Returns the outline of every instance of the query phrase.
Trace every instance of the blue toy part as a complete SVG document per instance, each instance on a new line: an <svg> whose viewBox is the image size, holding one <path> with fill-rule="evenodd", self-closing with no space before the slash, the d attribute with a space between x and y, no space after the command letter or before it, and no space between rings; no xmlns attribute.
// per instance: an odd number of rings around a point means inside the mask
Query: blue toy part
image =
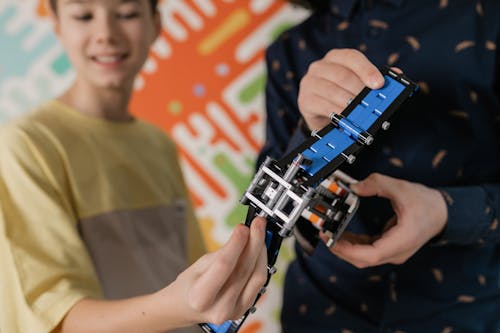
<svg viewBox="0 0 500 333"><path fill-rule="evenodd" d="M343 154L344 158L349 158L344 153L351 145L359 141L366 144L371 144L372 137L369 131L373 125L384 113L405 88L405 86L388 75L384 75L385 83L383 87L379 89L369 91L367 95L348 113L347 117L340 115L332 115L332 121L336 126L322 137L318 137L318 140L310 146L302 153L308 163L300 166L308 175L313 176L339 156ZM363 136L363 140L359 139Z"/></svg>
<svg viewBox="0 0 500 333"><path fill-rule="evenodd" d="M399 97L401 93L405 88L405 86L388 75L384 75L385 83L381 89L371 90L353 110L349 114L346 118L359 126L363 130L368 131L370 128L389 107L397 97Z"/></svg>
<svg viewBox="0 0 500 333"><path fill-rule="evenodd" d="M311 176L315 175L320 170L341 154L351 145L356 141L349 136L344 134L344 130L340 128L331 131L304 151L303 154L304 158L312 162L308 165L301 165L301 168Z"/></svg>
<svg viewBox="0 0 500 333"><path fill-rule="evenodd" d="M220 325L210 324L203 324L202 328L205 332L214 333L230 333L235 332L234 329L236 328L234 324L233 326L233 321L227 321Z"/></svg>

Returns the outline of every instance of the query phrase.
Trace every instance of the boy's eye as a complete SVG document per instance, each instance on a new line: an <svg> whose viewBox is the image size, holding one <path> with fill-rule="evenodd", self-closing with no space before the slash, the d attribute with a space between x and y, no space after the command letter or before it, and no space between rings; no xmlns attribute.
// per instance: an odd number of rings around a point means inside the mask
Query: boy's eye
<svg viewBox="0 0 500 333"><path fill-rule="evenodd" d="M74 19L82 21L88 21L92 19L92 14L88 13L84 14L76 15L73 15Z"/></svg>
<svg viewBox="0 0 500 333"><path fill-rule="evenodd" d="M139 16L139 12L122 12L124 13L119 13L117 14L118 18L125 19L133 19L138 17Z"/></svg>

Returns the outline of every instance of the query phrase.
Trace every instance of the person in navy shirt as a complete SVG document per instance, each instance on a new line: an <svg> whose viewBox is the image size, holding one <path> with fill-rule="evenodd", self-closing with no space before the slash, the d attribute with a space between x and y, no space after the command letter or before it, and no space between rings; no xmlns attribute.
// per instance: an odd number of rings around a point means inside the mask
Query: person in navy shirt
<svg viewBox="0 0 500 333"><path fill-rule="evenodd" d="M259 157L260 164L267 155L277 159L306 139L307 130L319 129L327 124L330 112L341 112L349 101L365 86L380 88L384 80L376 68L384 65L399 68L421 88L391 119L391 129L377 135L373 144L361 151L353 165L342 165L341 170L362 181L352 189L362 197L360 208L340 241L330 249L321 241L310 257L296 244L296 258L289 266L286 276L281 324L285 333L326 332L500 332L500 58L498 48L500 37L500 1L440 0L402 1L321 0L300 2L314 7L311 17L282 34L266 51L268 78L266 89L266 141Z"/></svg>

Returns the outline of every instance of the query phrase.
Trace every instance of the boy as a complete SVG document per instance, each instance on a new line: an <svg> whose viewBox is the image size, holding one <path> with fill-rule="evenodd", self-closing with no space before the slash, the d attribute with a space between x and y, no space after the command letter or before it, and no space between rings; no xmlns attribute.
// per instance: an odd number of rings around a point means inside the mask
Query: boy
<svg viewBox="0 0 500 333"><path fill-rule="evenodd" d="M201 236L196 226L179 166L174 144L159 130L131 116L127 110L134 79L147 57L148 50L162 28L154 0L51 0L50 4L56 33L76 70L76 78L72 86L57 99L41 105L37 110L0 131L0 299L0 332L136 332L163 331L194 325L199 322L218 322L239 317L251 305L267 276L263 220L255 221L250 229L243 226L236 228L227 244L218 251L204 256L183 272L188 259L194 261L203 251ZM192 327L182 332L198 332Z"/></svg>

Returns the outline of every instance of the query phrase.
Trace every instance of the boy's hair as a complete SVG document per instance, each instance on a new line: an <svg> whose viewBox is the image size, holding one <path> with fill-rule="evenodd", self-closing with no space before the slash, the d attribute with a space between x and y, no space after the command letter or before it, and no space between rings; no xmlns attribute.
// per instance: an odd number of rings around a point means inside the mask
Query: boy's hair
<svg viewBox="0 0 500 333"><path fill-rule="evenodd" d="M57 1L59 0L50 0L48 1L51 9L54 13L57 13ZM157 9L157 5L159 0L149 0L152 12L155 13Z"/></svg>

